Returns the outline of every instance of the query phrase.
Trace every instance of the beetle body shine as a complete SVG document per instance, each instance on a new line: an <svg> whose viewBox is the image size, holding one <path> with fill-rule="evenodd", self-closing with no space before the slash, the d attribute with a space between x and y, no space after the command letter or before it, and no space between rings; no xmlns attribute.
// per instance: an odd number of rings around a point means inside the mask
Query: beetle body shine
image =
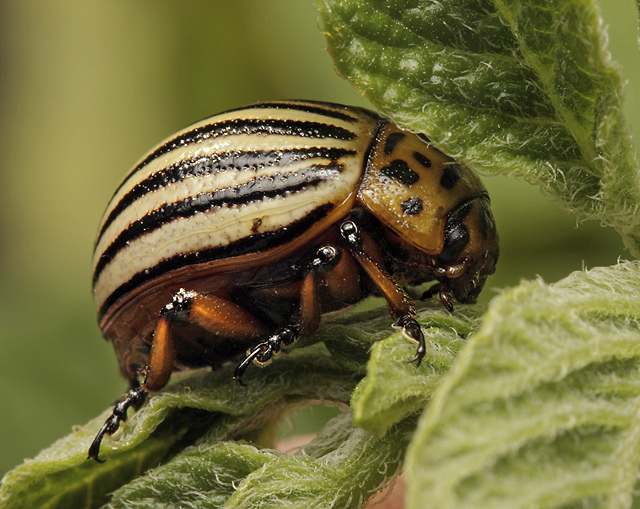
<svg viewBox="0 0 640 509"><path fill-rule="evenodd" d="M486 190L476 175L435 149L424 137L403 130L369 110L327 103L288 101L257 104L211 117L178 132L151 151L130 172L115 193L103 217L95 247L93 266L93 292L103 335L113 342L122 372L134 387L125 400L125 407L138 405L147 392L161 388L175 369L218 365L252 349L235 373L239 379L250 362L265 363L280 347L317 330L321 314L345 308L372 294L385 296L392 315L407 335L420 343L415 361L424 356L424 338L415 318L415 306L402 287L437 280L434 290L449 309L453 300L473 303L498 259L498 240ZM115 412L96 439L89 455L96 458L102 437L116 430L121 419ZM138 372L145 367L143 386L137 387Z"/></svg>

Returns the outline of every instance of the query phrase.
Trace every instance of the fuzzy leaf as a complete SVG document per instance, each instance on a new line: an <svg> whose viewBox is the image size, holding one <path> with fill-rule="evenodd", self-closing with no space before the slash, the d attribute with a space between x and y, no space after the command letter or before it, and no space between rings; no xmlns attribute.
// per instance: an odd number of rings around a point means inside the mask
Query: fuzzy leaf
<svg viewBox="0 0 640 509"><path fill-rule="evenodd" d="M638 15L638 37L637 39L638 45L640 48L640 0L636 0Z"/></svg>
<svg viewBox="0 0 640 509"><path fill-rule="evenodd" d="M621 112L621 78L605 51L602 27L593 0L437 0L316 0L329 48L339 73L346 77L379 108L398 123L426 134L447 153L477 168L524 177L559 198L582 219L596 219L617 229L632 254L640 255L640 166Z"/></svg>
<svg viewBox="0 0 640 509"><path fill-rule="evenodd" d="M414 342L408 340L399 332L379 341L373 346L370 360L367 366L367 375L358 385L351 398L351 403L355 424L381 437L391 425L416 412L420 412L432 396L436 388L455 360L468 335L478 327L478 323L485 308L477 305L469 306L457 305L453 314L441 308L422 310L417 317L424 330L427 348L426 354L419 368L407 362L414 357L416 346Z"/></svg>
<svg viewBox="0 0 640 509"><path fill-rule="evenodd" d="M0 488L2 507L99 507L108 502L110 508L163 507L256 507L288 505L294 507L360 507L371 495L391 482L402 467L405 452L419 415L470 333L476 329L485 307L460 305L452 315L436 304L422 304L417 317L427 333L427 353L420 368L405 363L415 354L416 344L390 327L391 319L384 308L328 320L319 333L302 344L324 341L326 349L313 345L276 358L265 370L253 369L247 373L248 388L231 381L231 365L216 372L198 372L160 392L131 417L117 434L104 440L100 456L107 460L103 465L86 460L87 448L109 412L98 417L6 475ZM322 401L345 405L351 397L355 416L348 410L328 424L316 439L291 458L256 445L271 445L274 426L289 409L306 401ZM366 372L365 380L351 393ZM228 440L251 440L252 444Z"/></svg>
<svg viewBox="0 0 640 509"><path fill-rule="evenodd" d="M293 457L284 457L269 464L249 475L225 507L229 509L245 509L270 507L323 508L333 507L346 509L362 507L369 497L392 481L400 471L405 451L415 427L415 418L410 418L392 427L384 437L377 439L370 433L350 426L351 416L348 411L329 423L323 433L313 442Z"/></svg>
<svg viewBox="0 0 640 509"><path fill-rule="evenodd" d="M24 507L52 508L57 507L99 507L108 500L107 495L150 469L168 461L176 454L205 435L210 443L231 439L248 438L258 442L269 441L270 421L278 419L285 409L302 401L317 400L346 404L353 388L360 377L342 368L324 354L311 348L278 357L268 369L252 371L247 377L248 388L233 382L229 368L213 372L199 372L154 396L137 412L133 414L117 435L104 439L100 456L108 461L100 464L87 459L88 447L110 410L56 443L5 476L0 487L0 501L3 508ZM238 465L240 471L250 467ZM256 464L249 457L248 464ZM203 491L209 487L203 482Z"/></svg>
<svg viewBox="0 0 640 509"><path fill-rule="evenodd" d="M280 457L277 453L259 450L255 446L240 443L215 441L211 443L202 443L187 449L168 462L116 491L106 508L114 509L155 508L222 508L245 477L265 464Z"/></svg>
<svg viewBox="0 0 640 509"><path fill-rule="evenodd" d="M546 285L541 281L526 282L493 300L477 333L471 337L423 416L407 456L407 474L410 508L422 508L424 500L430 500L433 507L555 507L559 506L620 507L629 506L640 462L640 262L626 262L612 267L574 273L556 284Z"/></svg>

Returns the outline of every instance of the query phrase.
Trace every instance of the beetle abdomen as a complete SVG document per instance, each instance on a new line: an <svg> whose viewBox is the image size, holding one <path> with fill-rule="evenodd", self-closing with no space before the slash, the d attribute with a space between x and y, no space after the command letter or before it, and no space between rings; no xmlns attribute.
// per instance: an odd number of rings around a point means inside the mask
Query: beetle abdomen
<svg viewBox="0 0 640 509"><path fill-rule="evenodd" d="M211 263L241 256L255 256L256 265L274 249L290 249L303 244L348 212L353 205L367 150L379 119L359 110L332 105L298 102L261 104L212 117L181 131L148 154L123 181L106 210L95 246L93 284L95 301L101 316L122 297L141 285L173 270L194 264Z"/></svg>

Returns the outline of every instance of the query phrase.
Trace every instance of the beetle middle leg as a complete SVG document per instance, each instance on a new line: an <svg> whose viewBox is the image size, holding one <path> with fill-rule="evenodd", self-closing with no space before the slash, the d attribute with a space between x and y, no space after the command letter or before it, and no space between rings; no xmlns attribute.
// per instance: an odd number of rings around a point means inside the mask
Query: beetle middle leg
<svg viewBox="0 0 640 509"><path fill-rule="evenodd" d="M234 379L243 385L242 378L251 363L256 363L260 365L266 365L271 359L273 355L279 353L283 346L290 346L301 336L308 336L315 332L319 326L321 315L320 303L318 299L318 281L319 275L325 274L332 270L339 263L341 256L341 251L334 246L328 245L319 248L309 264L308 271L303 278L300 299L300 309L297 323L286 326L280 329L265 341L258 344L249 350L245 358L236 368L234 372Z"/></svg>
<svg viewBox="0 0 640 509"><path fill-rule="evenodd" d="M416 319L416 312L414 302L409 296L390 276L383 267L381 260L376 260L375 241L352 220L348 219L340 223L340 234L347 244L353 256L371 279L387 301L393 317L397 319L397 324L406 336L416 341L418 345L415 356L409 362L415 362L419 366L426 352L426 347L424 335L420 326Z"/></svg>
<svg viewBox="0 0 640 509"><path fill-rule="evenodd" d="M180 289L174 296L171 302L162 309L154 330L148 365L143 369L144 379L141 385L136 385L132 380L132 388L122 400L116 404L112 413L100 430L89 448L88 457L100 462L98 455L101 443L105 435L111 435L119 429L120 423L126 421L128 409L132 407L137 410L145 401L148 393L159 390L168 382L174 367L175 351L171 331L172 326L195 323L212 333L232 337L244 338L265 334L264 326L257 318L243 308L224 298L211 295L203 295L196 292Z"/></svg>

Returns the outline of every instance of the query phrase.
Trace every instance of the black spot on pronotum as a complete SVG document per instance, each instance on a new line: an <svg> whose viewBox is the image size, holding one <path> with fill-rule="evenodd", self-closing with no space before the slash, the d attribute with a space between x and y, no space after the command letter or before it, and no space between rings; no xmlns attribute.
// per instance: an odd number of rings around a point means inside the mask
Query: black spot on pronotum
<svg viewBox="0 0 640 509"><path fill-rule="evenodd" d="M384 153L388 155L392 153L395 147L400 140L404 138L405 134L401 132L393 132L388 136L384 146Z"/></svg>
<svg viewBox="0 0 640 509"><path fill-rule="evenodd" d="M460 178L462 174L462 171L460 165L454 163L444 167L443 173L440 180L440 184L443 188L448 189L452 189Z"/></svg>
<svg viewBox="0 0 640 509"><path fill-rule="evenodd" d="M429 158L423 154L419 152L414 152L413 155L414 159L423 166L427 168L430 168L432 164Z"/></svg>
<svg viewBox="0 0 640 509"><path fill-rule="evenodd" d="M419 175L409 167L404 160L397 159L381 169L382 174L390 178L394 178L406 185L410 186L419 180Z"/></svg>
<svg viewBox="0 0 640 509"><path fill-rule="evenodd" d="M401 208L404 214L411 215L416 215L422 212L423 208L423 204L422 200L418 197L412 197L401 203Z"/></svg>

